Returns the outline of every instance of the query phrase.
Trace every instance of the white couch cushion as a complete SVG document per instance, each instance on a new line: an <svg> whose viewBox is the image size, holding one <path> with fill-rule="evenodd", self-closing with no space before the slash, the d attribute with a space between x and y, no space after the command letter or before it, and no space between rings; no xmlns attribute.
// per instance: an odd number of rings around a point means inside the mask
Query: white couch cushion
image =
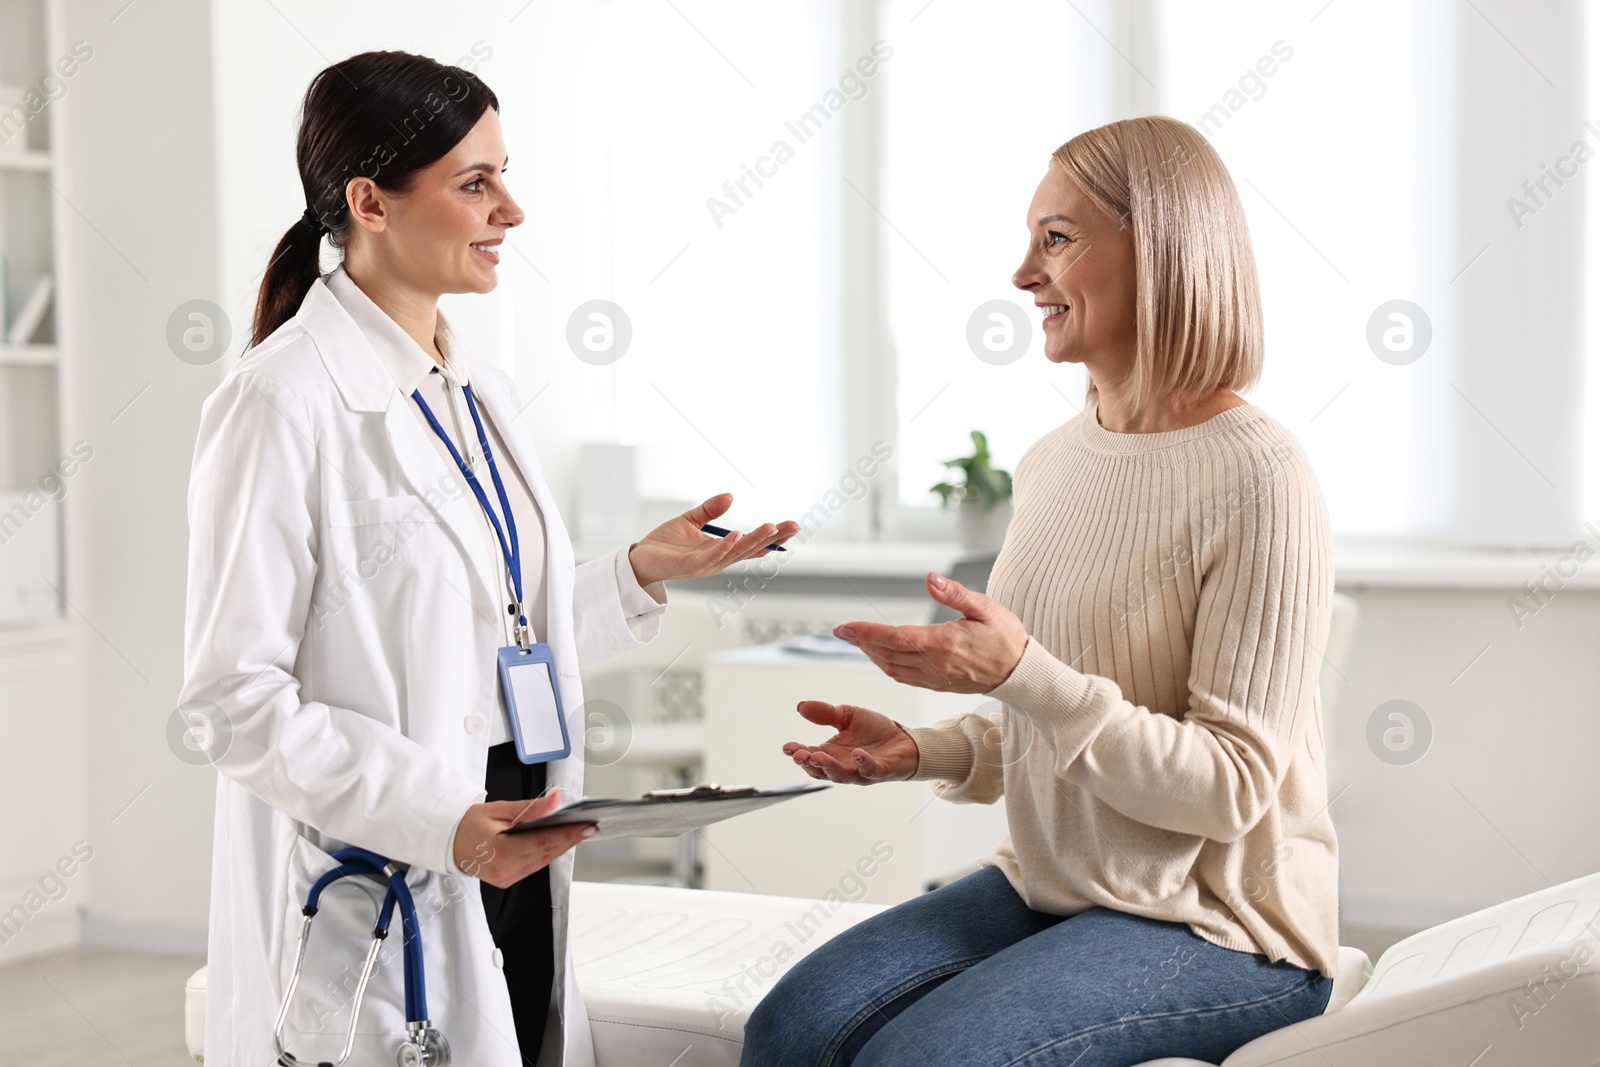
<svg viewBox="0 0 1600 1067"><path fill-rule="evenodd" d="M743 1028L758 1000L796 963L834 935L884 909L882 905L605 883L573 882L570 935L577 976L591 1022L598 1067L627 1067L650 1063L680 1067L736 1067L741 1054Z"/></svg>
<svg viewBox="0 0 1600 1067"><path fill-rule="evenodd" d="M1593 874L1458 918L1402 940L1384 952L1361 991L1338 1010L1259 1038L1230 1055L1223 1067L1411 1067L1416 1064L1488 1064L1539 1067L1591 1067L1600 1061L1600 874Z"/></svg>

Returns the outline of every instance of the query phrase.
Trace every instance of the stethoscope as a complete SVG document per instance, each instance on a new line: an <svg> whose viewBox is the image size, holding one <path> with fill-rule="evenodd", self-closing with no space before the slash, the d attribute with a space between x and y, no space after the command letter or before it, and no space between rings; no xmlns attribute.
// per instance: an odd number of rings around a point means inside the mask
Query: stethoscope
<svg viewBox="0 0 1600 1067"><path fill-rule="evenodd" d="M274 1037L279 1067L342 1067L351 1054L361 1004L397 903L401 914L403 933L404 992L408 1034L397 1050L398 1067L449 1067L451 1057L448 1042L428 1019L421 940L413 899L402 870L390 861L360 847L347 847L332 854L340 864L322 875L310 887L302 911L303 917L295 965L275 1022ZM352 1002L350 1027L338 1060L315 1062L296 1059L283 1045L283 1028L305 959L308 940L321 893L326 887L345 876L365 874L387 879L388 889L379 911L369 947Z"/></svg>

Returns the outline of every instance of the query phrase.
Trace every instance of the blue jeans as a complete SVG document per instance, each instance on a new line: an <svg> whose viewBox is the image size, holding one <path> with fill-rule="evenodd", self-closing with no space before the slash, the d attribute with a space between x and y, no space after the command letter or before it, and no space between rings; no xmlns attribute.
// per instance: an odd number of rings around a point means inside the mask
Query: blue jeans
<svg viewBox="0 0 1600 1067"><path fill-rule="evenodd" d="M984 868L948 885L885 911L833 937L789 971L758 1004L745 1030L741 1067L1013 1067L1122 1067L1165 1056L1188 1056L1217 1063L1251 1039L1324 1012L1333 980L1287 962L1213 945L1180 922L1165 922L1098 907L1069 918L1030 910L998 869Z"/></svg>

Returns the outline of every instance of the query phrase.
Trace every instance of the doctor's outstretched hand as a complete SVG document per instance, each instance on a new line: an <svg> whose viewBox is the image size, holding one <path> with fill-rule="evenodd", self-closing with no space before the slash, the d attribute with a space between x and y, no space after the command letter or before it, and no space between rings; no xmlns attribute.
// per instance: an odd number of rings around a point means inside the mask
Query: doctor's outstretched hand
<svg viewBox="0 0 1600 1067"><path fill-rule="evenodd" d="M503 889L542 869L587 837L596 825L592 823L571 824L508 836L504 831L519 823L548 814L561 803L561 790L557 786L541 797L526 801L498 801L475 804L468 808L458 824L453 847L453 858L460 871Z"/></svg>
<svg viewBox="0 0 1600 1067"><path fill-rule="evenodd" d="M629 548L629 560L641 587L655 581L712 576L734 563L764 555L769 545L782 544L800 530L799 524L791 520L776 524L765 524L744 535L737 531L720 538L704 532L699 528L726 512L733 501L732 493L723 493L709 499L690 511L659 526Z"/></svg>
<svg viewBox="0 0 1600 1067"><path fill-rule="evenodd" d="M935 691L972 694L989 692L1008 678L1020 660L1030 638L1018 617L994 599L973 591L935 572L926 577L927 590L935 600L961 613L962 617L945 623L921 626L896 626L862 621L847 622L833 629L834 635L857 646L888 676L899 682Z"/></svg>

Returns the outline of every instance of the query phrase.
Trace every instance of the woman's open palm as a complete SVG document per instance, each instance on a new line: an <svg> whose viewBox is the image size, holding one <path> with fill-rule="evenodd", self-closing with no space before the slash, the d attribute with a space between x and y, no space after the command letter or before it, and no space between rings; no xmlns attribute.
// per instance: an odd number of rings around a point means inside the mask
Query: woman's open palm
<svg viewBox="0 0 1600 1067"><path fill-rule="evenodd" d="M796 706L799 713L813 723L834 728L836 732L824 742L809 746L794 742L784 743L783 750L812 777L847 784L866 784L910 779L918 769L919 755L915 742L901 726L885 715L853 705L835 705L819 701L802 701Z"/></svg>

